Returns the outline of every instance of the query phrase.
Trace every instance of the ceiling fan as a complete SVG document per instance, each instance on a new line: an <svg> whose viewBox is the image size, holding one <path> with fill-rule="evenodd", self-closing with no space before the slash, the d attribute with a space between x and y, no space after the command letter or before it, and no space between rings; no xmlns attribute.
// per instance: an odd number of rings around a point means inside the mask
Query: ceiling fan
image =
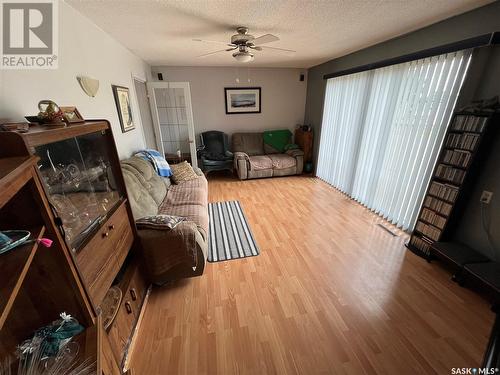
<svg viewBox="0 0 500 375"><path fill-rule="evenodd" d="M259 51L268 50L281 53L292 54L296 52L296 51L286 49L263 46L261 45L281 40L277 36L270 34L266 34L256 38L247 32L249 31L247 27L239 27L236 29L237 34L231 36L231 40L230 43L209 40L193 39L193 41L211 43L223 44L230 48L220 50L197 56L201 58L223 52L236 51L231 55L239 62L249 62L254 59L254 55L251 50Z"/></svg>

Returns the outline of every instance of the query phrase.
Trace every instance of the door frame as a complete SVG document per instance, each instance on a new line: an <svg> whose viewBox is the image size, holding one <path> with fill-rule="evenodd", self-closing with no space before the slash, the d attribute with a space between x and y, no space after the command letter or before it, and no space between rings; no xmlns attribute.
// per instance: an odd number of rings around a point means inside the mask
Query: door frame
<svg viewBox="0 0 500 375"><path fill-rule="evenodd" d="M141 125L141 130L145 149L147 145L144 126L142 119L141 110L147 110L151 111L151 107L142 109L139 103L139 99L137 91L135 85L135 81L146 84L146 94L148 103L150 103L149 91L147 86L148 82L147 79L137 74L131 73L132 83L132 88L135 98L138 111L138 115L139 121ZM155 141L157 144L156 133L155 133ZM153 124L153 132L155 126ZM152 112L151 117L153 118Z"/></svg>
<svg viewBox="0 0 500 375"><path fill-rule="evenodd" d="M186 105L186 114L188 125L188 133L189 139L188 139L191 157L191 163L193 167L197 167L197 158L194 125L194 119L192 109L192 104L190 86L189 82L179 82L157 81L152 82L146 82L149 97L149 101L154 125L154 129L158 150L164 155L163 141L161 133L161 129L159 121L159 117L154 89L159 88L167 89L174 88L180 88L184 89Z"/></svg>

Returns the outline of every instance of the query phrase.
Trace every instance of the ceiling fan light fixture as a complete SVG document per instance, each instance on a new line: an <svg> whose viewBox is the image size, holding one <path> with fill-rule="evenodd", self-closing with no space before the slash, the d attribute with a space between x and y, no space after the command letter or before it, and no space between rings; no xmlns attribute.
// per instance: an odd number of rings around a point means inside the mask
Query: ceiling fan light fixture
<svg viewBox="0 0 500 375"><path fill-rule="evenodd" d="M198 39L193 39L193 41L221 44L226 45L225 49L207 53L197 56L201 58L224 52L228 52L236 50L232 55L235 60L240 63L246 63L250 62L254 59L254 55L249 51L260 51L267 50L284 53L294 53L295 51L279 48L263 46L263 48L261 45L273 42L280 41L279 37L269 34L262 35L257 38L247 32L249 31L247 27L237 27L237 34L231 36L231 40L229 43L217 41Z"/></svg>
<svg viewBox="0 0 500 375"><path fill-rule="evenodd" d="M254 59L254 55L249 52L237 52L232 55L238 62L245 63L252 61Z"/></svg>

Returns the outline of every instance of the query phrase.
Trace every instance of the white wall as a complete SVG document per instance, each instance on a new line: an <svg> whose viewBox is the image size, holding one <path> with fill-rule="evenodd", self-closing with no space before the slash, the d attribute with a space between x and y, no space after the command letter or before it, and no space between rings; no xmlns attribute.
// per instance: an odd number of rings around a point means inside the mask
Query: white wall
<svg viewBox="0 0 500 375"><path fill-rule="evenodd" d="M306 80L300 83L299 76L305 71L300 69L282 68L188 67L178 67L163 66L152 68L153 79L157 80L157 73L161 72L165 81L190 83L195 129L197 134L207 130L220 130L229 134L245 131L249 132L285 128L293 129L296 124L302 124L304 120L306 93ZM224 87L261 87L262 105L260 114L237 114L225 115L225 104ZM240 82L235 82L238 77Z"/></svg>
<svg viewBox="0 0 500 375"><path fill-rule="evenodd" d="M55 70L0 70L0 119L23 120L25 115L37 115L37 103L43 99L50 99L61 105L75 105L86 119L104 118L110 121L120 157L128 157L134 151L144 147L144 140L132 78L132 74L143 78L149 78L150 67L142 60L136 56L70 6L61 1L59 5L59 68ZM129 87L132 98L132 108L136 129L122 134L112 92L111 84ZM100 90L95 98L88 97L81 89L76 79L77 75L86 75L100 80Z"/></svg>

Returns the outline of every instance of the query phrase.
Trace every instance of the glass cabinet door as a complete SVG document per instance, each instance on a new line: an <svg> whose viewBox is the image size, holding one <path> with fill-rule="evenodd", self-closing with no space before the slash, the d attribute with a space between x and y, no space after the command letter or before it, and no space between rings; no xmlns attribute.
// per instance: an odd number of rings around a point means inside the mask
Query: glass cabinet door
<svg viewBox="0 0 500 375"><path fill-rule="evenodd" d="M63 234L67 243L74 251L78 250L94 227L114 209L123 197L122 193L118 191L115 181L115 175L111 165L105 132L96 132L36 147L35 154L40 157L38 166L49 201L62 223Z"/></svg>

